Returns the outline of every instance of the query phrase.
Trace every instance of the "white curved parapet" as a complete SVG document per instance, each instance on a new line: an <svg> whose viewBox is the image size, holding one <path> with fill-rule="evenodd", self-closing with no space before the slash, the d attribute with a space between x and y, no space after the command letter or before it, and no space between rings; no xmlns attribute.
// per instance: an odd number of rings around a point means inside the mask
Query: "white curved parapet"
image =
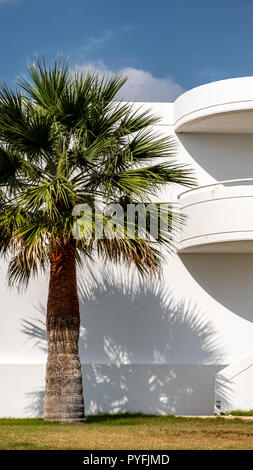
<svg viewBox="0 0 253 470"><path fill-rule="evenodd" d="M215 252L234 253L253 253L253 178L240 180L229 180L198 187L181 193L178 197L181 211L186 217L186 222L181 231L178 252L200 252L211 253Z"/></svg>
<svg viewBox="0 0 253 470"><path fill-rule="evenodd" d="M174 113L175 111L174 127L176 132L239 133L253 133L253 77L242 77L214 82L194 88L181 95L176 99Z"/></svg>

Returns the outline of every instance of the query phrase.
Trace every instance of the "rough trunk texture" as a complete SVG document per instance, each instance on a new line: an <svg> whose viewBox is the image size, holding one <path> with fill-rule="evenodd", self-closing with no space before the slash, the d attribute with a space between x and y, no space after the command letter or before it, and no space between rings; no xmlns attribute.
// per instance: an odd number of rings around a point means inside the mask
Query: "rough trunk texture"
<svg viewBox="0 0 253 470"><path fill-rule="evenodd" d="M75 242L70 242L61 245L61 247L51 247L51 263L49 289L47 311L47 323L48 355L46 371L46 390L44 406L44 419L47 421L55 421L63 423L79 423L85 421L81 366L79 357L78 348L80 325L80 318L76 275Z"/></svg>

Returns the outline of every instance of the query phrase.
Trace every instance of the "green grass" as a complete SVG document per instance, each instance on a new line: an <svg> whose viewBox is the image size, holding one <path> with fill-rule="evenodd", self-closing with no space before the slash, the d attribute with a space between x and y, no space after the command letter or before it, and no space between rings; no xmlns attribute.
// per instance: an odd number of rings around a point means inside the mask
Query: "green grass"
<svg viewBox="0 0 253 470"><path fill-rule="evenodd" d="M64 424L46 423L41 419L0 419L0 449L21 450L59 450L92 449L96 450L103 449L164 449L253 449L253 421L244 421L240 418L228 419L224 417L208 418L193 418L169 416L148 416L139 414L133 415L108 415L88 416L86 424Z"/></svg>
<svg viewBox="0 0 253 470"><path fill-rule="evenodd" d="M253 411L252 409L247 411L242 410L238 409L239 410L233 410L225 414L236 416L253 416Z"/></svg>

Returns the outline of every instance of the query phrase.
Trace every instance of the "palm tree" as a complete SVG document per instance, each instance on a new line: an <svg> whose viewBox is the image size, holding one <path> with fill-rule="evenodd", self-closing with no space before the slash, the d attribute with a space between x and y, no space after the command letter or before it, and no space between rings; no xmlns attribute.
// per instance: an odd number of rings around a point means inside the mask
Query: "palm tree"
<svg viewBox="0 0 253 470"><path fill-rule="evenodd" d="M116 101L115 96L127 79L119 75L108 78L99 76L94 72L73 72L68 63L57 60L49 67L44 61L37 59L28 69L28 76L19 80L17 88L13 91L3 84L0 91L0 168L1 204L0 217L1 251L9 260L8 278L11 285L26 286L31 276L50 268L50 274L46 322L48 345L48 355L46 371L45 421L72 422L84 422L84 406L81 369L78 351L80 321L77 284L76 265L88 256L92 258L94 253L118 263L135 264L141 275L156 275L159 271L162 257L159 250L159 245L171 246L170 238L162 233L154 244L149 235L149 227L145 228L141 237L134 232L134 236L115 239L102 238L97 241L94 236L94 219L88 225L89 236L77 239L73 236L73 229L76 219L72 212L75 205L88 204L93 208L97 197L108 206L112 202L121 202L124 208L127 202L149 202L149 194L153 194L163 185L169 183L191 185L193 180L188 170L177 165L173 160L175 149L173 141L153 134L150 128L159 120L148 112L134 112L130 104ZM173 214L169 211L169 225ZM157 157L162 157L163 161L156 162Z"/></svg>

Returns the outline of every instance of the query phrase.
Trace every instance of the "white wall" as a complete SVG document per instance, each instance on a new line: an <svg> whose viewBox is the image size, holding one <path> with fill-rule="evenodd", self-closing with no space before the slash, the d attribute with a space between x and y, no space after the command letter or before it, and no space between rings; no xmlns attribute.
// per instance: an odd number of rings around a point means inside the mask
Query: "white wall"
<svg viewBox="0 0 253 470"><path fill-rule="evenodd" d="M90 269L88 263L79 275L81 325L80 354L83 370L86 409L89 413L126 411L139 411L150 413L212 414L214 406L214 375L228 365L237 362L251 351L253 332L252 315L253 291L253 255L237 254L184 254L168 257L164 267L163 282L141 282L133 271L102 265L97 261ZM6 269L5 263L1 261L0 278L1 316L0 341L0 416L33 416L42 415L46 349L45 318L48 280L46 276L32 282L26 294L8 290L5 283ZM253 139L252 135L229 135L186 134L176 136L180 147L179 157L182 162L187 162L195 168L201 184L216 180L253 176L253 161L251 154ZM172 119L173 104L159 105L156 112L164 112L164 120L158 129L163 134L173 134ZM167 189L161 196L162 200L174 199L181 188ZM156 111L156 104L152 103L144 105Z"/></svg>
<svg viewBox="0 0 253 470"><path fill-rule="evenodd" d="M253 176L253 135L249 134L204 134L189 133L185 134L176 134L181 144L181 154L183 158L188 160L189 164L196 169L199 179L199 183L203 185L217 181L245 178Z"/></svg>
<svg viewBox="0 0 253 470"><path fill-rule="evenodd" d="M95 414L105 412L116 413L125 411L132 412L140 412L154 414L212 414L214 398L213 377L220 367L214 366L172 364L168 365L161 364L157 365L136 364L130 365L118 364L84 364L83 369L84 393L86 414ZM23 365L9 364L0 366L0 375L5 378L1 386L1 416L12 417L38 417L43 416L44 384L45 365ZM199 392L200 386L202 391L201 396Z"/></svg>
<svg viewBox="0 0 253 470"><path fill-rule="evenodd" d="M220 400L220 412L228 412L234 410L253 410L253 404L252 385L253 381L253 352L252 352L237 362L230 365L218 372L215 377L215 403Z"/></svg>
<svg viewBox="0 0 253 470"><path fill-rule="evenodd" d="M84 374L85 404L88 412L140 411L153 413L212 414L214 399L213 379L216 372L245 355L252 346L252 275L251 268L253 256L249 259L241 255L188 255L170 260L166 268L163 282L144 286L135 281L131 287L133 276L127 274L120 276L111 269L91 275L91 271L83 272L83 277L89 285L88 292L80 286L81 333L80 353ZM0 400L0 416L29 416L41 414L43 407L44 372L46 357L45 314L46 296L36 296L36 285L31 287L31 295L13 292L4 313L5 321L5 335L2 329L1 351L6 353L1 356L0 375L1 379ZM245 272L247 283L242 282L241 269ZM236 273L232 283L230 273Z"/></svg>

